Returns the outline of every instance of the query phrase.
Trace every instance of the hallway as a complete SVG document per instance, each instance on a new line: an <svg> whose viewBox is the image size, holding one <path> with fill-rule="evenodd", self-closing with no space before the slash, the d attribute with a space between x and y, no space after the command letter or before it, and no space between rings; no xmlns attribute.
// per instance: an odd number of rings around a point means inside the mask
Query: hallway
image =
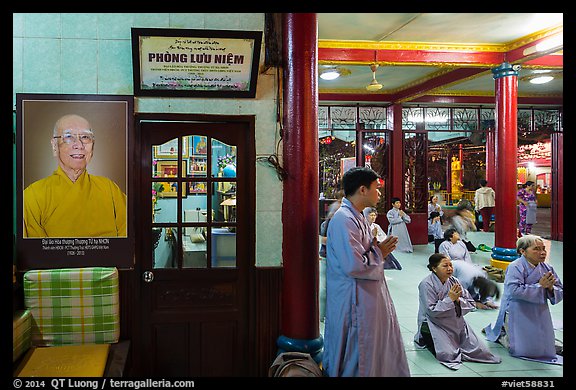
<svg viewBox="0 0 576 390"><path fill-rule="evenodd" d="M550 239L551 235L551 208L543 208L539 207L537 210L537 223L533 225L532 232L533 234L541 236L543 238Z"/></svg>
<svg viewBox="0 0 576 390"><path fill-rule="evenodd" d="M430 254L434 251L434 244L414 245L414 253L394 253L397 258L403 266L403 270L385 270L387 283L393 299L400 325L402 329L402 335L412 377L521 377L563 377L563 366L544 364L511 357L506 350L500 344L487 342L481 333L481 329L497 318L498 310L478 310L467 315L466 320L472 327L481 340L487 344L492 352L500 356L503 361L499 364L488 364L464 362L462 367L456 371L451 370L439 363L428 350L417 349L413 343L413 339L417 326L418 298L418 283L431 272L426 268ZM563 282L563 242L545 240L545 244L550 247L548 260L554 267ZM549 306L555 326L557 340L563 341L563 301L558 304ZM494 233L474 232L469 232L468 237L477 246L482 243L492 247L494 243ZM474 263L484 265L490 265L490 253L477 251L471 254ZM498 284L502 292L503 284ZM321 332L323 333L323 325L321 321Z"/></svg>

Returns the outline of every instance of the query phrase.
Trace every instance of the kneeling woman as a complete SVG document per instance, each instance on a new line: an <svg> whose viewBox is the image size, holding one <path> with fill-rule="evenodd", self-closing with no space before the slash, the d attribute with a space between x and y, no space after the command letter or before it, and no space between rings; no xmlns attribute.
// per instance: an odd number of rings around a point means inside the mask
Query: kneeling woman
<svg viewBox="0 0 576 390"><path fill-rule="evenodd" d="M563 365L563 356L558 354L555 339L555 333L548 303L553 305L563 301L563 284L552 266L545 262L547 254L543 239L538 236L532 235L526 235L517 240L517 252L522 256L508 265L504 285L504 290L499 313L496 322L485 327L486 336L489 341L498 342L508 348L511 356L552 364Z"/></svg>
<svg viewBox="0 0 576 390"><path fill-rule="evenodd" d="M501 363L500 357L493 355L477 336L464 319L464 315L475 309L475 303L469 292L463 288L458 279L452 276L453 270L450 258L446 254L438 253L430 256L428 267L431 274L422 280L419 285L418 331L414 339L416 345L422 348L427 347L444 366L455 370L459 369L463 361L486 363Z"/></svg>

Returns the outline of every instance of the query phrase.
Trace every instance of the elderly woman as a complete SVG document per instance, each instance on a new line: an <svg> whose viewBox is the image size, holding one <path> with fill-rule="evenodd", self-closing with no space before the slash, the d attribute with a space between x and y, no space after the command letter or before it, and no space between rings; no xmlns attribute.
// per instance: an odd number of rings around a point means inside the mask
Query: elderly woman
<svg viewBox="0 0 576 390"><path fill-rule="evenodd" d="M418 286L419 295L418 330L413 340L419 348L428 348L436 357L439 362L449 368L455 370L459 369L463 361L486 363L500 363L501 359L491 353L476 335L463 317L469 312L475 310L475 303L470 294L453 275L453 267L450 258L444 254L439 253L430 255L428 268L432 273L423 279Z"/></svg>
<svg viewBox="0 0 576 390"><path fill-rule="evenodd" d="M563 356L558 355L556 351L554 329L548 303L556 304L563 300L563 284L551 265L545 262L547 252L543 241L540 237L533 235L527 235L517 239L517 250L520 257L508 265L505 278L503 296L498 317L495 323L489 325L484 329L488 340L493 342L497 341L509 349L509 353L515 357L547 363L563 365Z"/></svg>
<svg viewBox="0 0 576 390"><path fill-rule="evenodd" d="M377 209L373 207L366 207L363 211L363 215L367 220L370 226L370 229L374 237L376 238L378 243L383 242L387 236L386 234L380 226L376 221L378 214Z"/></svg>
<svg viewBox="0 0 576 390"><path fill-rule="evenodd" d="M460 238L458 231L454 228L448 228L444 233L444 237L445 241L440 244L438 248L438 252L447 255L452 261L456 261L460 260L472 263L471 257L466 245Z"/></svg>

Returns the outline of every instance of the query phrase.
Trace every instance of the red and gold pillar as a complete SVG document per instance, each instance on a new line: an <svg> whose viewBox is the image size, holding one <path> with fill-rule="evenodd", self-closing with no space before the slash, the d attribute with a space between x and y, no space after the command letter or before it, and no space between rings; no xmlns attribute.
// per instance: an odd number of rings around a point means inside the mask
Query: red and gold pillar
<svg viewBox="0 0 576 390"><path fill-rule="evenodd" d="M517 230L516 205L517 186L516 182L517 172L517 98L519 65L512 65L506 62L491 70L495 81L495 111L496 121L495 138L496 142L495 163L495 184L497 189L495 211L496 218L495 223L495 243L492 254L492 265L499 268L505 269L509 263L518 257L516 253Z"/></svg>
<svg viewBox="0 0 576 390"><path fill-rule="evenodd" d="M282 215L283 237L282 251L283 267L282 316L281 330L283 334L276 340L280 351L296 351L309 353L317 359L322 347L322 339L319 332L318 286L319 282L319 246L318 191L319 185L318 170L319 156L318 135L317 38L317 15L313 13L285 13L283 17L283 121L284 125L283 140L283 163L288 175L284 182Z"/></svg>
<svg viewBox="0 0 576 390"><path fill-rule="evenodd" d="M563 167L564 158L563 153L563 132L559 132L551 134L552 154L552 177L551 214L551 239L554 240L563 241Z"/></svg>
<svg viewBox="0 0 576 390"><path fill-rule="evenodd" d="M458 154L458 158L460 162L461 171L460 169L459 177L460 183L464 184L463 179L464 163L464 159L463 144L459 144Z"/></svg>

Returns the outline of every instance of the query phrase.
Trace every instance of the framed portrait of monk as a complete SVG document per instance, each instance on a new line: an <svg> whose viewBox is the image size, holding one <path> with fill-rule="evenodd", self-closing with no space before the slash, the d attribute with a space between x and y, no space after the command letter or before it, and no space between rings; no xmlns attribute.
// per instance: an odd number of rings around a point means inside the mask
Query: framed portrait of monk
<svg viewBox="0 0 576 390"><path fill-rule="evenodd" d="M104 266L115 266L119 268L133 268L134 239L133 212L130 173L134 172L133 159L127 157L133 153L133 97L121 95L82 95L16 94L16 191L17 197L16 224L18 269L24 269Z"/></svg>

